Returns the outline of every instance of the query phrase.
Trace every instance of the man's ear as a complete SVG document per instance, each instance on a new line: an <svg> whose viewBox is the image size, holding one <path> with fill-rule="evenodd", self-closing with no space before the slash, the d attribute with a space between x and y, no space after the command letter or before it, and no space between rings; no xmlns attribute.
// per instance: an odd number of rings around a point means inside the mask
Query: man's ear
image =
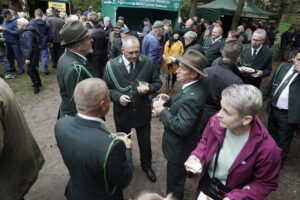
<svg viewBox="0 0 300 200"><path fill-rule="evenodd" d="M247 115L243 118L242 122L244 126L245 126L251 123L253 119L253 116L249 115Z"/></svg>

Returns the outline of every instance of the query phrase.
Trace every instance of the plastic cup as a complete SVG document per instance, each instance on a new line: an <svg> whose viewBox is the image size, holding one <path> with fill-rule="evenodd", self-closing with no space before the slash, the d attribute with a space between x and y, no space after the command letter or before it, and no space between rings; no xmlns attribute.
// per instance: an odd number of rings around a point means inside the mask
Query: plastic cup
<svg viewBox="0 0 300 200"><path fill-rule="evenodd" d="M138 89L144 91L148 91L149 89L149 83L143 81L139 81Z"/></svg>
<svg viewBox="0 0 300 200"><path fill-rule="evenodd" d="M164 101L160 98L157 97L153 99L153 105L152 103L153 108L156 108L163 105L164 103Z"/></svg>

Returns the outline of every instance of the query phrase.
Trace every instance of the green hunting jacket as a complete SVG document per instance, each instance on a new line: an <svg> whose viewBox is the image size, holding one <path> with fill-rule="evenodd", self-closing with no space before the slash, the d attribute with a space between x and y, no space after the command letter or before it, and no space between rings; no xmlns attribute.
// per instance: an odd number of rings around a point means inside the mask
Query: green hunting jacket
<svg viewBox="0 0 300 200"><path fill-rule="evenodd" d="M127 70L122 58L122 54L107 63L104 75L104 80L108 86L110 90L110 96L113 103L113 111L115 123L119 125L124 128L135 128L140 127L150 122L151 118L151 95L155 94L160 88L162 84L157 70L154 66L153 61L149 58L143 55L140 55L135 65L133 76L131 77ZM138 81L144 81L149 83L149 92L143 95L139 94L137 90ZM127 95L133 100L126 106L122 106L119 101L120 97L125 94Z"/></svg>
<svg viewBox="0 0 300 200"><path fill-rule="evenodd" d="M191 85L184 89L179 91L174 97L170 98L169 102L165 105L169 107L169 108L162 111L159 118L164 126L164 132L163 137L162 148L164 155L168 161L175 163L184 163L192 151L193 151L197 144L200 138L199 127L199 123L201 118L207 95L201 83L201 79Z"/></svg>
<svg viewBox="0 0 300 200"><path fill-rule="evenodd" d="M298 74L298 75L289 86L288 108L288 122L294 124L300 124L300 103L299 99L300 95L300 74ZM283 63L283 64L279 66L268 85L264 91L263 96L264 100L268 99L270 104L273 97L275 91L282 81L284 77L293 65L292 63Z"/></svg>
<svg viewBox="0 0 300 200"><path fill-rule="evenodd" d="M59 58L57 70L57 80L60 90L60 94L62 99L60 107L58 119L59 118L66 115L71 116L75 116L77 112L75 103L74 102L74 90L77 84L81 81L88 78L94 77L94 73L91 67L88 62L78 55L73 52L66 50L64 54Z"/></svg>

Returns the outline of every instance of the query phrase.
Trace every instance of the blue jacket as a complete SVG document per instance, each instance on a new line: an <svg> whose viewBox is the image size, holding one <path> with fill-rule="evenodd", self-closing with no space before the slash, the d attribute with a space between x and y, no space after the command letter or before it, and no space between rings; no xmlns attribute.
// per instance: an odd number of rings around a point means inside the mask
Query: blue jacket
<svg viewBox="0 0 300 200"><path fill-rule="evenodd" d="M2 26L6 28L6 31L3 31L3 35L5 39L7 45L8 44L13 45L17 44L18 46L19 42L19 36L20 32L17 26L17 18L13 18L11 21L6 21L5 19L2 25Z"/></svg>
<svg viewBox="0 0 300 200"><path fill-rule="evenodd" d="M142 54L152 59L154 63L154 65L157 69L160 68L160 64L162 60L162 49L161 49L158 37L151 31L144 37L142 44Z"/></svg>
<svg viewBox="0 0 300 200"><path fill-rule="evenodd" d="M51 37L52 34L51 33L50 25L45 21L42 19L32 19L31 21L30 19L30 24L37 32L40 37L40 42L38 46L41 49L46 49L47 47L47 43L48 43L52 40Z"/></svg>
<svg viewBox="0 0 300 200"><path fill-rule="evenodd" d="M38 64L39 54L38 46L37 41L33 32L35 31L35 30L29 27L22 31L21 30L20 39L20 43L22 54L24 60L30 60L30 65L34 65Z"/></svg>

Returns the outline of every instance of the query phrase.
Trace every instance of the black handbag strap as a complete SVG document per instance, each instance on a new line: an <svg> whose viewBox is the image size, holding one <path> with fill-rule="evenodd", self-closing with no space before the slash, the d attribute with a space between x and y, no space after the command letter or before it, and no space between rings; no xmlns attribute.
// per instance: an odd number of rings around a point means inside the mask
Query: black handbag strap
<svg viewBox="0 0 300 200"><path fill-rule="evenodd" d="M220 150L222 147L222 143L220 143L218 149L218 150L215 157L214 164L213 174L212 178L214 178L216 169L217 167L218 159L220 151Z"/></svg>

